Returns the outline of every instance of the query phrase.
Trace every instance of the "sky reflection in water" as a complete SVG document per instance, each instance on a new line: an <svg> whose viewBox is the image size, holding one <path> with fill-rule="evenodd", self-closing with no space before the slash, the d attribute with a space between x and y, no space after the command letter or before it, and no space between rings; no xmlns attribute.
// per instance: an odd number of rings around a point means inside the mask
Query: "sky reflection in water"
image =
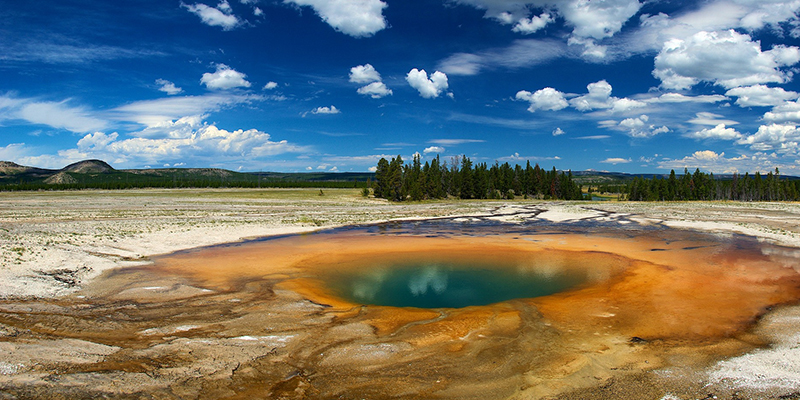
<svg viewBox="0 0 800 400"><path fill-rule="evenodd" d="M552 268L539 269L525 268L500 262L495 265L469 264L455 264L442 262L427 264L410 264L402 263L378 267L367 270L352 270L337 276L329 281L331 288L341 296L356 303L388 306L428 308L459 308L477 305L485 305L518 298L530 298L548 295L568 289L586 280L586 275Z"/></svg>

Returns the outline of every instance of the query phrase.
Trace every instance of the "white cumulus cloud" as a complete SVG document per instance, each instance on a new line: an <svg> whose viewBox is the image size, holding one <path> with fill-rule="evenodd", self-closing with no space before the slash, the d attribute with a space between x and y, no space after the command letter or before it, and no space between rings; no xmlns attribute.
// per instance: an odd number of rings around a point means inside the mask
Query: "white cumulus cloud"
<svg viewBox="0 0 800 400"><path fill-rule="evenodd" d="M559 9L568 23L574 26L573 35L583 37L588 37L599 39L610 37L619 32L623 24L636 14L643 5L637 0L610 0L600 1L578 0L562 1Z"/></svg>
<svg viewBox="0 0 800 400"><path fill-rule="evenodd" d="M454 0L458 3L472 6L485 11L485 17L494 19L503 24L519 23L523 18L529 20L537 17L529 17L531 13L531 8L552 8L552 13L545 14L552 18L556 16L562 17L568 25L573 27L573 36L588 37L599 39L610 37L619 32L623 25L638 12L642 5L638 0L606 0L600 1L576 0Z"/></svg>
<svg viewBox="0 0 800 400"><path fill-rule="evenodd" d="M533 93L523 90L516 93L515 100L526 101L530 103L528 111L533 112L537 110L547 110L556 111L566 108L569 104L565 98L563 93L551 87L546 87Z"/></svg>
<svg viewBox="0 0 800 400"><path fill-rule="evenodd" d="M349 81L354 83L365 84L368 84L358 89L357 93L364 95L367 95L375 99L381 98L393 94L392 90L387 87L381 80L381 77L377 70L370 64L366 64L350 68Z"/></svg>
<svg viewBox="0 0 800 400"><path fill-rule="evenodd" d="M627 31L622 38L624 45L623 53L646 53L663 48L664 43L674 39L687 40L699 32L711 32L735 29L739 32L754 31L767 27L773 32L779 35L793 36L797 18L796 14L800 6L800 0L712 0L699 2L685 11L677 11L669 15L662 13L655 15L644 14L640 18L640 27Z"/></svg>
<svg viewBox="0 0 800 400"><path fill-rule="evenodd" d="M691 138L698 139L733 140L742 138L742 134L737 131L733 128L729 128L724 124L719 124L712 128L707 128L687 134L686 136Z"/></svg>
<svg viewBox="0 0 800 400"><path fill-rule="evenodd" d="M341 33L358 38L371 36L386 27L386 22L382 13L387 4L380 0L284 0L285 3L290 3L300 6L311 6L322 20Z"/></svg>
<svg viewBox="0 0 800 400"><path fill-rule="evenodd" d="M632 160L630 158L624 159L626 158L608 158L599 162L604 163L616 165L619 164L630 163Z"/></svg>
<svg viewBox="0 0 800 400"><path fill-rule="evenodd" d="M789 101L775 107L769 112L765 113L764 120L775 123L796 122L800 123L800 102L796 101Z"/></svg>
<svg viewBox="0 0 800 400"><path fill-rule="evenodd" d="M658 126L649 123L649 117L646 115L642 115L636 118L628 118L621 121L615 128L609 124L605 125L624 132L631 137L636 138L650 138L659 134L669 132L669 129L665 126Z"/></svg>
<svg viewBox="0 0 800 400"><path fill-rule="evenodd" d="M333 105L329 107L325 106L316 108L311 111L312 114L326 114L330 115L335 114L340 114L341 112L340 110Z"/></svg>
<svg viewBox="0 0 800 400"><path fill-rule="evenodd" d="M271 90L277 88L278 84L277 82L271 81L270 81L262 88L265 90Z"/></svg>
<svg viewBox="0 0 800 400"><path fill-rule="evenodd" d="M288 152L302 152L304 148L291 144L286 141L272 141L270 135L255 129L228 131L212 125L203 125L196 129L181 129L182 135L174 135L168 138L153 139L137 137L118 141L116 135L88 135L79 141L79 150L89 156L99 156L105 159L119 159L134 160L138 163L161 163L165 161L182 160L197 158L218 161L225 159L253 158L276 155Z"/></svg>
<svg viewBox="0 0 800 400"><path fill-rule="evenodd" d="M19 150L15 158L31 165L45 165L49 167L61 167L72 162L93 158L106 160L114 165L120 164L130 166L177 164L187 162L198 165L227 164L240 166L243 161L254 165L258 164L257 159L283 153L299 153L310 152L309 148L284 141L273 141L269 134L253 129L224 130L204 121L208 113L232 106L262 100L261 96L224 94L215 93L202 96L178 96L131 103L108 110L96 111L82 107L67 106L67 102L57 103L23 99L0 95L0 123L7 119L27 119L31 122L45 124L83 134L73 147L60 150L55 154L42 154L30 156L24 145L5 147ZM125 133L103 131L113 123L117 125L128 127L133 123L143 125L142 130Z"/></svg>
<svg viewBox="0 0 800 400"><path fill-rule="evenodd" d="M387 87L383 82L373 82L369 84L358 89L357 93L364 95L367 95L375 99L381 98L393 94L392 90Z"/></svg>
<svg viewBox="0 0 800 400"><path fill-rule="evenodd" d="M797 153L800 149L800 131L795 124L771 124L769 125L762 125L755 134L740 139L737 143L750 146L753 150L764 151L772 151Z"/></svg>
<svg viewBox="0 0 800 400"><path fill-rule="evenodd" d="M172 131L156 138L145 137L134 133L132 137L124 138L117 132L108 133L96 132L84 135L77 143L76 147L60 150L56 155L46 154L30 161L44 162L50 165L62 165L79 160L93 158L107 160L113 164L118 164L138 166L145 165L184 165L188 162L201 165L220 164L238 164L249 162L280 154L309 152L308 148L290 143L285 140L274 141L269 134L253 129L245 130L241 129L230 131L206 124L191 118L182 118L171 125Z"/></svg>
<svg viewBox="0 0 800 400"><path fill-rule="evenodd" d="M552 135L555 136L560 136L565 134L566 132L561 129L559 126L552 131Z"/></svg>
<svg viewBox="0 0 800 400"><path fill-rule="evenodd" d="M350 82L362 84L376 82L381 81L381 77L377 70L370 64L365 64L350 68L349 80Z"/></svg>
<svg viewBox="0 0 800 400"><path fill-rule="evenodd" d="M204 73L201 79L201 83L206 85L210 89L225 90L240 87L250 87L251 83L246 80L246 75L235 70L224 64L217 64L215 73Z"/></svg>
<svg viewBox="0 0 800 400"><path fill-rule="evenodd" d="M587 111L595 109L606 109L611 107L611 97L612 87L607 81L603 80L586 85L589 93L573 99L569 102L573 107L580 111Z"/></svg>
<svg viewBox="0 0 800 400"><path fill-rule="evenodd" d="M414 68L407 74L406 79L410 86L417 90L422 98L436 98L449 87L447 75L444 73L436 70L429 78L425 70L419 70Z"/></svg>
<svg viewBox="0 0 800 400"><path fill-rule="evenodd" d="M591 83L587 86L588 93L570 100L569 104L579 111L589 111L599 109L610 109L614 112L625 112L636 108L643 107L647 104L639 101L625 98L619 98L611 96L612 88L610 84L605 79L597 82Z"/></svg>
<svg viewBox="0 0 800 400"><path fill-rule="evenodd" d="M759 85L744 87L739 87L731 89L726 92L726 96L731 96L738 97L736 104L742 107L765 106L775 106L780 105L789 100L796 100L799 95L797 92L787 91L782 88L770 87Z"/></svg>
<svg viewBox="0 0 800 400"><path fill-rule="evenodd" d="M720 157L724 156L724 152L720 154L710 150L705 150L703 151L698 151L694 153L693 152L693 157L698 160L715 160L719 158Z"/></svg>
<svg viewBox="0 0 800 400"><path fill-rule="evenodd" d="M181 3L184 8L200 17L202 22L210 26L218 26L223 28L223 30L231 30L238 26L242 23L239 18L232 14L232 10L229 4L226 0L222 0L217 7L211 7L201 3L189 5Z"/></svg>
<svg viewBox="0 0 800 400"><path fill-rule="evenodd" d="M432 146L425 148L423 151L424 154L437 153L443 153L445 152L445 148L440 146Z"/></svg>
<svg viewBox="0 0 800 400"><path fill-rule="evenodd" d="M512 29L512 31L523 34L531 34L543 28L548 24L555 20L547 13L543 13L538 16L533 16L529 18L522 18L516 23Z"/></svg>
<svg viewBox="0 0 800 400"><path fill-rule="evenodd" d="M515 94L515 100L530 102L528 111L545 110L557 111L570 106L580 111L585 112L595 110L608 110L613 113L624 113L637 108L645 107L647 103L637 100L626 98L611 97L612 87L607 81L603 80L586 85L588 93L567 100L567 94L550 87L544 88L532 93L523 89Z"/></svg>
<svg viewBox="0 0 800 400"><path fill-rule="evenodd" d="M748 35L739 33L733 30L707 32L701 31L686 39L673 39L666 42L655 59L654 76L662 81L661 86L668 89L688 89L701 82L711 82L727 88L767 83L783 83L789 80L789 75L783 68L796 64L800 59L800 48L778 45L767 51L762 51L760 42L755 41Z"/></svg>
<svg viewBox="0 0 800 400"><path fill-rule="evenodd" d="M602 61L608 56L608 47L603 45L598 45L595 39L590 38L570 37L567 43L571 46L582 46L583 50L581 54L582 57L591 61Z"/></svg>
<svg viewBox="0 0 800 400"><path fill-rule="evenodd" d="M94 133L86 135L77 142L77 145L80 150L86 150L92 148L103 148L107 147L110 143L116 140L120 135L116 132L109 134L102 132L96 132Z"/></svg>
<svg viewBox="0 0 800 400"><path fill-rule="evenodd" d="M176 87L174 83L163 79L157 79L156 84L160 85L159 91L165 92L169 95L175 95L179 94L183 92L183 88Z"/></svg>

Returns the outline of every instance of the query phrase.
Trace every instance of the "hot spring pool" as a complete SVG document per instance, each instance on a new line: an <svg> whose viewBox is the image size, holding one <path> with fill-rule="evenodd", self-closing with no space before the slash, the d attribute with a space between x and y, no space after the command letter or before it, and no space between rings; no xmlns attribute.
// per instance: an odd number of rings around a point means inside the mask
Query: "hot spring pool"
<svg viewBox="0 0 800 400"><path fill-rule="evenodd" d="M434 308L459 308L471 306L481 306L519 298L532 298L549 295L570 289L586 281L586 274L581 272L548 269L522 268L516 265L498 264L489 265L477 263L458 264L439 261L424 263L403 263L353 270L332 276L328 281L330 289L343 298L358 304L401 307Z"/></svg>

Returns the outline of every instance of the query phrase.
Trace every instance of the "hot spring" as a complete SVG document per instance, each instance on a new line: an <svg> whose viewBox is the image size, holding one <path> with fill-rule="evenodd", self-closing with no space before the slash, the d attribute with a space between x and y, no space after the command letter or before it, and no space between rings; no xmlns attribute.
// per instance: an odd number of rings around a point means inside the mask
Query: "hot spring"
<svg viewBox="0 0 800 400"><path fill-rule="evenodd" d="M768 344L750 329L772 307L796 303L800 296L800 252L737 235L718 235L650 226L592 223L556 224L514 224L455 220L396 223L348 228L190 250L155 258L152 265L111 271L70 299L0 302L0 323L18 330L22 338L0 343L1 351L72 354L81 362L54 365L64 379L91 379L91 388L100 385L135 396L145 386L146 397L245 398L559 398L593 398L569 392L581 388L598 389L599 398L662 398L667 392L685 398L706 390L702 383L647 372L672 368L706 368L710 363ZM48 383L24 393L23 398L51 397L65 386L47 389ZM41 349L25 342L30 339L55 340L52 349ZM614 394L596 388L614 381Z"/></svg>

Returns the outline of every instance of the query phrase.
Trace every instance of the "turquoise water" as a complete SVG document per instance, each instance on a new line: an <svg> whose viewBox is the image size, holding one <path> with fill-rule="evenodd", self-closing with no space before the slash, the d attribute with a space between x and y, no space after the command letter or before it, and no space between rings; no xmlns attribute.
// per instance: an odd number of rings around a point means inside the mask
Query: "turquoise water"
<svg viewBox="0 0 800 400"><path fill-rule="evenodd" d="M331 288L340 296L357 304L403 307L432 308L458 308L491 304L513 299L539 297L564 291L585 281L586 277L559 271L540 271L516 268L512 266L460 265L442 263L428 264L394 265L360 270L347 274L338 275L330 279Z"/></svg>

